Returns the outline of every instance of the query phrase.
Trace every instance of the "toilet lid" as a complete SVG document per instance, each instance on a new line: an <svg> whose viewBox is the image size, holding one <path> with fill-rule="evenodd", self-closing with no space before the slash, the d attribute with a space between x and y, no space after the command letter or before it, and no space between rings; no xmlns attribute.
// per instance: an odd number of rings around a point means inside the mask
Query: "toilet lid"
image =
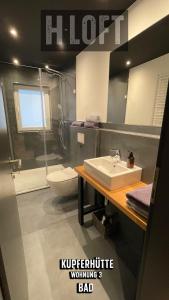
<svg viewBox="0 0 169 300"><path fill-rule="evenodd" d="M69 180L77 177L77 174L75 170L70 167L66 168L65 169L53 172L48 175L47 176L47 180L50 181L55 182L59 182Z"/></svg>

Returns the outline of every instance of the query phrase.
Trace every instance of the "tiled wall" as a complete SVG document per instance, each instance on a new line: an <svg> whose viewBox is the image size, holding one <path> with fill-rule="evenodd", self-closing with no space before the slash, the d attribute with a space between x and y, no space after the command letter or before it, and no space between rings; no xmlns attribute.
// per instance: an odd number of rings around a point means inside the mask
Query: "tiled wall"
<svg viewBox="0 0 169 300"><path fill-rule="evenodd" d="M155 135L160 135L161 131L161 127L151 126L136 125L120 124L115 124L110 122L108 123L101 123L100 127L106 129L110 129L124 131L139 133Z"/></svg>
<svg viewBox="0 0 169 300"><path fill-rule="evenodd" d="M22 159L22 169L34 168L44 166L46 162L37 162L36 158L44 154L44 134L42 131L32 132L18 133L17 129L15 109L14 104L13 83L19 83L27 85L34 85L39 86L39 76L38 69L27 68L23 67L17 67L0 63L0 79L3 83L5 96L7 104L9 123L12 141L14 158L18 158ZM43 73L42 76L42 84L49 87L50 91L52 130L47 132L46 133L47 154L56 153L58 157L62 157L62 159L56 159L48 162L48 164L54 164L63 163L68 160L69 139L69 122L65 122L63 130L63 133L66 149L65 151L60 141L59 132L60 132L59 125L60 112L58 111L59 95L58 87L56 77ZM65 107L64 97L62 104L63 104L64 118L66 120L74 120L76 113L76 106L75 95L73 95L73 90L75 87L75 81L73 76L70 77L69 85L66 85L66 94L70 94L69 100L66 104L66 110Z"/></svg>
<svg viewBox="0 0 169 300"><path fill-rule="evenodd" d="M103 131L92 129L80 129L70 127L70 121L76 119L76 110L75 95L73 96L72 92L75 83L72 77L67 93L71 96L68 97L69 101L64 101L63 104L64 119L69 121L65 122L63 132L66 149L64 150L61 144L59 136L59 128L58 124L59 114L57 105L59 100L57 96L58 93L55 78L51 76L46 76L42 75L43 84L50 86L52 110L52 131L46 133L47 145L47 150L48 154L54 152L64 157L63 163L73 165L82 164L84 159L102 155L108 155L111 148L117 148L121 150L122 157L125 161L129 151L133 151L136 159L136 164L137 164L143 167L143 179L146 183L152 181L153 177L158 148L158 139L135 135L126 134L110 131ZM38 70L33 70L29 68L18 68L1 64L0 67L0 77L4 84L7 103L10 126L15 157L17 158L21 158L23 162L23 168L32 168L36 167L36 157L44 154L43 133L39 132L19 133L17 132L13 93L13 83L16 82L27 84L39 85L39 77ZM140 126L114 125L110 123L101 124L101 128L116 130L137 132L141 132L149 134L160 134L160 128ZM80 145L77 141L77 132L81 132L85 133L85 145ZM60 163L59 159L56 163Z"/></svg>
<svg viewBox="0 0 169 300"><path fill-rule="evenodd" d="M143 168L142 176L142 180L147 183L149 183L153 181L154 172L155 168L158 150L159 140L158 138L153 138L140 135L133 135L129 133L128 134L110 131L104 131L100 130L100 152L99 150L100 156L109 155L109 149L120 149L121 155L123 160L126 161L128 156L128 151L133 151L135 158L135 163L139 166Z"/></svg>
<svg viewBox="0 0 169 300"><path fill-rule="evenodd" d="M157 155L158 151L159 139L156 133L159 133L156 128L155 135L153 130L148 132L148 128L146 134L136 133L130 133L131 128L123 133L116 131L104 129L98 130L94 129L76 128L70 127L70 151L71 149L70 161L73 166L80 164L82 164L84 159L100 156L109 155L109 149L120 149L122 159L126 161L128 156L128 151L133 151L135 158L135 163L139 166L143 168L142 179L145 183L149 183L153 181L154 172L156 163ZM77 142L77 132L83 132L85 135L85 143L86 144L82 145ZM139 128L139 129L141 133L141 128ZM152 131L152 135L150 134ZM131 129L134 130L134 128Z"/></svg>
<svg viewBox="0 0 169 300"><path fill-rule="evenodd" d="M97 155L97 150L99 138L99 131L95 129L88 129L82 128L70 127L70 148L71 152L70 153L70 157L71 165L74 166L78 165L83 164L84 159L87 159L98 156ZM82 144L78 143L77 138L77 133L79 132L84 134L84 142L86 143Z"/></svg>

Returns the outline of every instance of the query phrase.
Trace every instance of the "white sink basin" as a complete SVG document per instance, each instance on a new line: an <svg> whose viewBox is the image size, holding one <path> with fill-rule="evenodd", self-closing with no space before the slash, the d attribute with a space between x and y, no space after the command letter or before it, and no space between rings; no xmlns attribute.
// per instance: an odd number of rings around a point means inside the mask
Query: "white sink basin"
<svg viewBox="0 0 169 300"><path fill-rule="evenodd" d="M84 160L84 167L86 171L86 172L103 185L110 190L114 190L137 182L140 181L141 177L142 169L139 167L135 165L132 169L127 168L126 163L127 162L121 161L115 165L111 156L105 156L103 157L99 157L97 158Z"/></svg>

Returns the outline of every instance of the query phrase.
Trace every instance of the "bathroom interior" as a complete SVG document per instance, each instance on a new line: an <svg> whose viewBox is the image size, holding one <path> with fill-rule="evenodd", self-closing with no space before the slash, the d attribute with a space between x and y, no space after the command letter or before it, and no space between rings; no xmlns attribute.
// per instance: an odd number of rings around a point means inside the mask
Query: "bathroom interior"
<svg viewBox="0 0 169 300"><path fill-rule="evenodd" d="M158 15L158 4L154 4L155 19L149 24L141 22L141 26L133 30L132 25L143 11L142 5L152 1L137 1L128 10L130 19L128 50L120 49L109 51L83 51L73 57L70 64L58 68L54 63L47 59L41 65L27 64L16 56L12 62L1 58L0 67L0 98L3 99L9 138L11 175L17 200L28 282L28 299L34 300L78 299L79 295L75 293L75 284L73 280L68 280L67 272L61 272L57 265L60 258L90 258L97 257L114 259L114 270L103 270L103 279L94 281L94 292L84 297L95 299L135 300L136 297L150 208L150 199L155 172L162 124L167 94L169 75L169 48L167 27L169 23L168 15ZM148 203L131 201L132 191L140 188L149 193ZM124 206L110 200L115 191L125 192ZM81 205L81 201L90 209L85 211ZM169 8L167 1L163 1L166 8L165 14ZM14 43L21 43L17 38ZM11 285L14 295L14 287Z"/></svg>

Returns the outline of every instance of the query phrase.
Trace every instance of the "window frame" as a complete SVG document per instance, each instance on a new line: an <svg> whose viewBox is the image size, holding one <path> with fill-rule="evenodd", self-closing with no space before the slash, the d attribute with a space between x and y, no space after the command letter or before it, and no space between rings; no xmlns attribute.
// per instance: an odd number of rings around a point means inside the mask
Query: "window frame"
<svg viewBox="0 0 169 300"><path fill-rule="evenodd" d="M23 127L22 125L22 121L20 108L19 91L20 89L29 90L33 90L41 92L40 87L32 85L21 84L17 83L19 84L14 84L14 96L15 112L17 125L17 129L18 133L29 132L37 132L46 130L50 131L51 129L51 112L50 99L49 88L47 87L42 87L43 95L43 104L45 109L44 118L46 122L46 125L41 127Z"/></svg>

